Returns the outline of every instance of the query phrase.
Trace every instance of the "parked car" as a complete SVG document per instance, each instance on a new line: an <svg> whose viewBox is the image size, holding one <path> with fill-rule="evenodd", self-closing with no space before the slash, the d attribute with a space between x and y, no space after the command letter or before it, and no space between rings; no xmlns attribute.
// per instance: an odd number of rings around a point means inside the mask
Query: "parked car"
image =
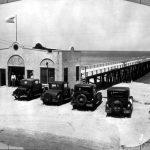
<svg viewBox="0 0 150 150"><path fill-rule="evenodd" d="M112 87L107 90L107 96L106 109L105 109L108 116L114 113L115 114L122 114L128 116L126 117L131 117L132 112L133 108L133 98L134 97L130 96L130 88L128 87Z"/></svg>
<svg viewBox="0 0 150 150"><path fill-rule="evenodd" d="M42 94L43 90L42 85L39 81L39 79L23 79L20 81L20 85L13 93L13 97L14 95L15 99L20 99L20 98L25 96L26 97L29 99L33 98L35 95L39 95L40 96Z"/></svg>
<svg viewBox="0 0 150 150"><path fill-rule="evenodd" d="M74 92L71 104L72 104L73 108L73 109L84 107L90 107L94 109L97 103L101 103L102 101L102 96L101 92L98 92L96 88L96 85L94 84L76 84L74 87Z"/></svg>
<svg viewBox="0 0 150 150"><path fill-rule="evenodd" d="M41 96L41 100L42 100L44 104L48 104L57 103L59 105L60 105L64 102L70 100L71 96L71 92L69 86L68 88L68 83L63 81L54 81L49 83L49 86L48 90L45 91Z"/></svg>

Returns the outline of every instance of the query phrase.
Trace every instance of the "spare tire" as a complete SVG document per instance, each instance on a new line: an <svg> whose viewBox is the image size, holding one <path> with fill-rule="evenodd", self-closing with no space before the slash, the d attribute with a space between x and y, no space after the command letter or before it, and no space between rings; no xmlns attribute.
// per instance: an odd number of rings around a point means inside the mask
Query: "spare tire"
<svg viewBox="0 0 150 150"><path fill-rule="evenodd" d="M87 97L83 94L81 94L77 96L76 101L77 99L77 104L80 106L84 106L85 105L87 101Z"/></svg>
<svg viewBox="0 0 150 150"><path fill-rule="evenodd" d="M44 104L48 104L52 102L52 97L49 93L45 93L44 95L43 102Z"/></svg>
<svg viewBox="0 0 150 150"><path fill-rule="evenodd" d="M114 111L121 112L123 109L123 105L121 101L117 100L113 102L111 106Z"/></svg>

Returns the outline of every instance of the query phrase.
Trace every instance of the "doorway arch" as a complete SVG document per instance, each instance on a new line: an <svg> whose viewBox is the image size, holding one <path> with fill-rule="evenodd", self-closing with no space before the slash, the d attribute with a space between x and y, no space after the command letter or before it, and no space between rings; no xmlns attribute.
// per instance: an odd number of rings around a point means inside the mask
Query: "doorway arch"
<svg viewBox="0 0 150 150"><path fill-rule="evenodd" d="M17 66L20 67L18 66L23 67L25 66L24 61L22 57L18 55L14 55L10 57L7 63L8 66Z"/></svg>
<svg viewBox="0 0 150 150"><path fill-rule="evenodd" d="M40 77L41 83L45 83L44 84L51 82L49 81L54 81L55 79L55 64L51 59L47 58L46 58L42 60L40 64Z"/></svg>
<svg viewBox="0 0 150 150"><path fill-rule="evenodd" d="M16 76L16 80L15 85L18 86L19 86L21 78L22 79L23 79L25 72L25 65L24 60L21 56L17 55L14 55L10 57L7 63L8 69L8 86L12 85L11 84L11 76L13 72Z"/></svg>
<svg viewBox="0 0 150 150"><path fill-rule="evenodd" d="M47 58L46 58L42 60L40 64L40 67L47 67L48 64L48 68L54 67L54 63L51 59Z"/></svg>

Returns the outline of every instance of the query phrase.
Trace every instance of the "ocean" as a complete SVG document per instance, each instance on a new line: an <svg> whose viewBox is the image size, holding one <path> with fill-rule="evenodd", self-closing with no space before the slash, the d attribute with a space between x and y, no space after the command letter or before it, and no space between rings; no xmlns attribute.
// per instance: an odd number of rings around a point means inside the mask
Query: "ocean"
<svg viewBox="0 0 150 150"><path fill-rule="evenodd" d="M135 59L139 57L147 58L148 56L150 59L150 51L82 51L81 54L81 64L84 65L88 65L102 63L110 62L115 61L123 61L129 59Z"/></svg>

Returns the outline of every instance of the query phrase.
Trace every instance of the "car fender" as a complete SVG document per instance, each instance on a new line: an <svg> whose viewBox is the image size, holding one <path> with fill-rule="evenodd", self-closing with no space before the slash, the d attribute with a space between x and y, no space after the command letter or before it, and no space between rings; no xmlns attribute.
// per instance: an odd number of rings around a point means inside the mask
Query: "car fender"
<svg viewBox="0 0 150 150"><path fill-rule="evenodd" d="M132 105L133 103L133 97L131 95L129 98L129 101Z"/></svg>
<svg viewBox="0 0 150 150"><path fill-rule="evenodd" d="M102 101L102 93L100 91L96 93L96 99L100 101Z"/></svg>

